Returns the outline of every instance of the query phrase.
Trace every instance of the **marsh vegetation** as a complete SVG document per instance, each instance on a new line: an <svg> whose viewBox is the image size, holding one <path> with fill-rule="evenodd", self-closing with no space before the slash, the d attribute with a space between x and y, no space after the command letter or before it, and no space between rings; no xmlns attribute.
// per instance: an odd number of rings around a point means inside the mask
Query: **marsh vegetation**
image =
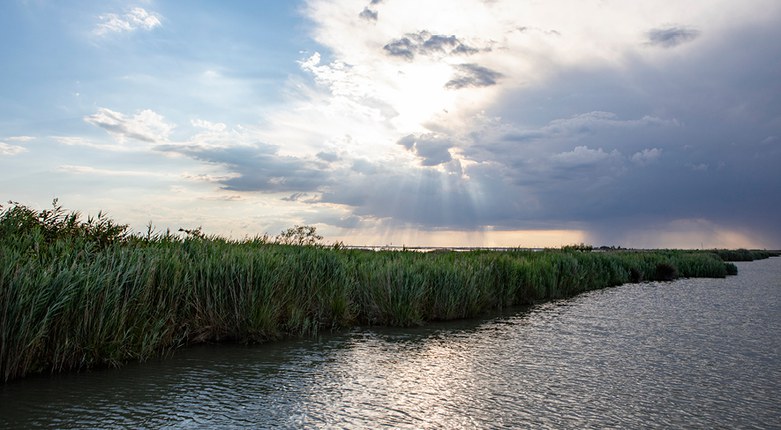
<svg viewBox="0 0 781 430"><path fill-rule="evenodd" d="M645 252L590 252L581 250L440 252L434 253L359 250L315 244L321 239L313 229L296 227L271 240L267 235L237 241L204 234L198 229L178 234L154 232L151 226L145 235L128 234L128 227L101 215L82 221L79 213L65 211L55 201L54 208L38 212L20 204L10 204L0 212L0 380L5 381L32 373L117 365L164 355L187 344L224 341L259 342L358 325L413 326L430 321L472 317L489 310L572 296L581 292L633 282L668 280L678 277L725 277L737 269L712 252L663 251Z"/></svg>

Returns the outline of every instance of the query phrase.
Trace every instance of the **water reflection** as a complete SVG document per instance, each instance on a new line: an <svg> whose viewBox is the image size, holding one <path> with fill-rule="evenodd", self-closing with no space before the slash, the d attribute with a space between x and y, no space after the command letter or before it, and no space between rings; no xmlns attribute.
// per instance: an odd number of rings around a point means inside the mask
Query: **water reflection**
<svg viewBox="0 0 781 430"><path fill-rule="evenodd" d="M572 300L544 304L506 316L462 322L437 324L415 329L358 329L338 335L250 347L232 345L202 346L183 351L172 359L114 370L28 379L0 387L0 427L159 428L244 428L249 427L320 428L495 428L540 427L563 428L775 427L781 420L781 340L781 259L740 264L741 275L723 280L684 280L671 283L632 285L584 294Z"/></svg>

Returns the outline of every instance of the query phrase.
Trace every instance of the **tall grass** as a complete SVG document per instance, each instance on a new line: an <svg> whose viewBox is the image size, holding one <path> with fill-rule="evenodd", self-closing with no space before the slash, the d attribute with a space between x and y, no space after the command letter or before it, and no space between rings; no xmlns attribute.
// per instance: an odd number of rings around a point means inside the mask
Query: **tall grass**
<svg viewBox="0 0 781 430"><path fill-rule="evenodd" d="M461 253L377 252L273 243L263 238L234 241L199 234L180 237L170 234L127 235L126 228L107 219L84 222L62 211L41 221L41 213L16 205L0 213L0 379L5 381L32 373L119 365L127 361L161 356L187 344L220 341L259 342L359 324L409 326L426 322L475 316L488 310L571 296L581 292L631 282L659 280L675 277L725 277L729 268L713 253L673 251L592 253L579 250L538 252L518 251L501 252L479 251Z"/></svg>
<svg viewBox="0 0 781 430"><path fill-rule="evenodd" d="M739 249L735 250L720 249L712 251L725 261L735 262L740 261L751 261L763 259L781 255L778 251L756 250Z"/></svg>

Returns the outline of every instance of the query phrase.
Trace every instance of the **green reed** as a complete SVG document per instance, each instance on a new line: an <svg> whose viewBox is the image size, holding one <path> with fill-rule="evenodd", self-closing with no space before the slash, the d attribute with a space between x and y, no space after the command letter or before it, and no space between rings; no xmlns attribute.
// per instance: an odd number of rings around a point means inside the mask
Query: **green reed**
<svg viewBox="0 0 781 430"><path fill-rule="evenodd" d="M54 221L47 226L6 210L0 216L0 380L5 381L32 373L109 366L161 356L187 344L224 341L259 342L358 325L416 326L427 321L472 317L489 310L572 296L581 292L632 282L662 280L672 277L725 277L730 269L715 253L672 251L647 252L517 251L495 252L487 251L430 253L350 250L334 247L274 244L263 238L233 241L201 234L179 237L166 233L141 237L129 235L104 219L103 227L84 232L77 219L67 218L69 233L63 233Z"/></svg>
<svg viewBox="0 0 781 430"><path fill-rule="evenodd" d="M751 261L763 259L781 255L780 251L754 250L740 249L734 250L718 249L711 252L716 254L725 261L735 262L740 261Z"/></svg>

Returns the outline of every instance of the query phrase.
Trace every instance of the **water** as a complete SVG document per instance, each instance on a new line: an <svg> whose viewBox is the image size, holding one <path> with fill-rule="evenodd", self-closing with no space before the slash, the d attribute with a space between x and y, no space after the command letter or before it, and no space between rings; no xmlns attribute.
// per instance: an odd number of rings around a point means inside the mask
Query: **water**
<svg viewBox="0 0 781 430"><path fill-rule="evenodd" d="M781 428L781 258L738 264L741 274L724 280L698 279L620 286L485 319L437 324L415 329L359 329L314 340L302 340L247 347L234 345L202 346L184 350L171 359L130 365L122 369L30 378L0 386L0 427L5 428L379 428Z"/></svg>

